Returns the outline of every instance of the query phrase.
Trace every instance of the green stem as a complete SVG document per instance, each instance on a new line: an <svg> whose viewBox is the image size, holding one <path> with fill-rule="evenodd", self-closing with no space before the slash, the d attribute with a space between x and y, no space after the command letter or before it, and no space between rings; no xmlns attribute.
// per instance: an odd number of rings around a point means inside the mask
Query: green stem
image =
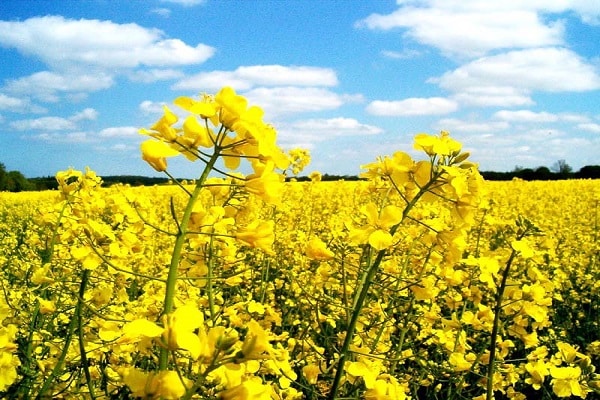
<svg viewBox="0 0 600 400"><path fill-rule="evenodd" d="M493 396L493 381L495 369L496 345L499 329L500 315L502 307L503 296L511 265L517 253L515 250L513 250L506 264L506 267L503 272L501 283L498 289L494 311L494 318L490 341L489 356L487 376L486 400L492 400Z"/></svg>
<svg viewBox="0 0 600 400"><path fill-rule="evenodd" d="M335 400L338 392L346 360L349 354L349 349L355 333L357 322L363 308L364 303L374 278L384 258L388 252L386 248L378 252L374 261L363 275L360 286L360 291L353 304L353 312L350 320L337 364L336 372L332 386L328 396L328 400ZM417 194L404 209L401 221L390 229L390 234L393 236L410 212L414 206L436 181L441 173L432 174L431 180L422 187ZM367 251L370 253L370 246Z"/></svg>
<svg viewBox="0 0 600 400"><path fill-rule="evenodd" d="M181 256L186 239L189 221L193 210L194 205L200 194L203 188L204 183L208 177L220 155L220 149L215 146L215 150L211 157L208 161L188 201L182 217L179 221L179 227L172 254L167 278L165 296L163 307L163 316L173 312L176 284L178 277L178 272ZM167 369L168 361L168 350L161 347L160 354L160 362L159 367L161 371Z"/></svg>
<svg viewBox="0 0 600 400"><path fill-rule="evenodd" d="M86 284L80 287L78 299L78 305L76 314L77 318L77 326L81 361L89 391L89 394L92 399L96 398L94 391L93 384L88 364L83 334L83 326L82 313L81 306L84 305L83 295L90 275L90 270L83 270L82 282Z"/></svg>
<svg viewBox="0 0 600 400"><path fill-rule="evenodd" d="M44 395L50 388L59 374L62 372L66 358L73 336L76 327L80 321L79 315L81 312L82 300L87 286L90 270L84 270L80 284L79 291L79 298L72 317L69 324L65 338L64 346L55 366L50 375L45 381L36 398L37 399L48 398ZM90 393L93 393L91 387L90 387ZM89 383L90 384L91 378Z"/></svg>

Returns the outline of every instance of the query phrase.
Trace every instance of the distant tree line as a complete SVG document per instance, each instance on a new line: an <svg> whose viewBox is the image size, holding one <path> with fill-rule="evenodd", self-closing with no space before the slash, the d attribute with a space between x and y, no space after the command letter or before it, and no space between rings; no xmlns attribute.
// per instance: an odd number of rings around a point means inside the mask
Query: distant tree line
<svg viewBox="0 0 600 400"><path fill-rule="evenodd" d="M526 180L537 180L541 181L548 180L579 179L600 179L600 165L590 165L582 167L579 171L574 172L571 166L563 160L559 160L550 168L541 166L534 169L517 166L509 172L481 171L481 175L487 180L511 180L515 178Z"/></svg>
<svg viewBox="0 0 600 400"><path fill-rule="evenodd" d="M582 167L579 171L574 172L571 166L563 160L559 160L550 168L543 166L534 169L517 166L509 172L481 171L481 175L487 180L511 180L515 178L526 180L551 180L574 179L600 179L600 165L590 165ZM20 171L7 171L5 165L0 162L0 191L11 191L9 192L52 190L58 187L55 177L51 176L33 178L27 179ZM163 177L151 177L132 175L102 176L104 186L109 186L119 183L134 186L147 186L167 184L170 179ZM357 176L349 175L340 175L322 174L321 181L355 181L361 179ZM308 177L302 176L294 179L298 181L310 181Z"/></svg>

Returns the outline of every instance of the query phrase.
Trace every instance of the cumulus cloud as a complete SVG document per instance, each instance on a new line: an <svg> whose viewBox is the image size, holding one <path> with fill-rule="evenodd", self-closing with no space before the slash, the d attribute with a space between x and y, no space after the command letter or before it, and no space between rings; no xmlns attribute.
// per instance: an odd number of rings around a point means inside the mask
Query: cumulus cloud
<svg viewBox="0 0 600 400"><path fill-rule="evenodd" d="M91 108L87 108L83 110L82 111L75 114L69 118L71 121L76 122L84 120L96 120L98 116L98 112L95 109Z"/></svg>
<svg viewBox="0 0 600 400"><path fill-rule="evenodd" d="M106 128L101 130L98 135L103 138L127 137L134 137L139 135L139 128L128 126L121 126L119 127L112 127Z"/></svg>
<svg viewBox="0 0 600 400"><path fill-rule="evenodd" d="M336 109L345 104L345 97L324 88L306 87L277 87L271 88L259 87L243 93L250 103L260 105L265 111L267 119L271 119L277 116Z"/></svg>
<svg viewBox="0 0 600 400"><path fill-rule="evenodd" d="M59 117L40 117L42 118L20 120L14 121L9 124L11 128L19 131L36 130L52 131L65 130L71 130L76 129L77 125L72 121L68 119Z"/></svg>
<svg viewBox="0 0 600 400"><path fill-rule="evenodd" d="M94 108L87 108L79 112L78 112L67 118L51 116L32 119L17 120L10 123L11 128L20 131L38 130L45 131L54 131L63 130L68 131L77 129L78 125L78 122L86 120L95 120L99 114Z"/></svg>
<svg viewBox="0 0 600 400"><path fill-rule="evenodd" d="M241 91L250 89L257 86L322 86L329 87L338 85L338 80L335 71L329 68L302 66L262 65L242 66L232 71L214 71L201 73L184 78L174 85L172 89L199 90L217 90L224 86L231 86Z"/></svg>
<svg viewBox="0 0 600 400"><path fill-rule="evenodd" d="M35 113L44 113L48 111L45 108L32 104L28 98L16 97L9 96L2 93L0 93L0 110L19 113L26 113L30 112Z"/></svg>
<svg viewBox="0 0 600 400"><path fill-rule="evenodd" d="M582 123L577 125L577 128L581 130L587 131L595 133L600 133L600 124L596 123Z"/></svg>
<svg viewBox="0 0 600 400"><path fill-rule="evenodd" d="M23 21L0 21L0 44L6 47L13 48L24 54L38 58L55 69L62 70L82 67L103 69L116 68L134 68L142 65L149 66L176 66L202 63L214 54L214 48L201 43L191 46L178 39L166 38L163 32L157 29L144 28L134 23L120 24L109 21L83 19L75 20L60 16L32 17Z"/></svg>
<svg viewBox="0 0 600 400"><path fill-rule="evenodd" d="M521 122L534 123L555 122L559 120L558 116L554 114L546 112L535 112L528 110L516 110L518 111L500 110L502 111L495 112L492 117L495 119L498 119L510 122Z"/></svg>
<svg viewBox="0 0 600 400"><path fill-rule="evenodd" d="M113 76L105 73L89 74L63 74L47 71L42 71L28 76L7 81L4 89L8 92L23 95L29 95L45 102L58 102L60 98L59 94L66 93L84 95L87 93L109 88L114 84Z"/></svg>
<svg viewBox="0 0 600 400"><path fill-rule="evenodd" d="M150 11L153 14L155 14L165 18L168 18L171 14L171 10L167 8L155 8Z"/></svg>
<svg viewBox="0 0 600 400"><path fill-rule="evenodd" d="M189 45L178 39L168 38L161 30L146 28L134 23L120 24L111 21L90 19L70 19L58 16L31 17L23 21L0 21L0 46L15 49L24 55L38 59L49 67L49 71L43 71L8 81L4 89L7 93L27 95L45 102L59 102L62 95L73 100L82 100L88 93L109 88L115 84L115 76L122 74L130 75L131 79L147 83L159 80L176 79L183 75L174 68L203 63L215 53L214 48L204 44Z"/></svg>
<svg viewBox="0 0 600 400"><path fill-rule="evenodd" d="M279 126L278 131L279 140L284 147L298 147L313 148L316 143L326 141L338 137L377 135L385 131L381 128L373 125L365 124L353 118L337 117L338 118L320 119L311 119L295 121L291 123L284 123Z"/></svg>
<svg viewBox="0 0 600 400"><path fill-rule="evenodd" d="M525 2L507 1L502 2L471 0L421 0L419 1L399 1L398 9L389 14L373 14L358 22L357 26L381 30L403 29L404 35L421 44L432 46L449 55L464 57L479 57L499 49L521 49L563 45L565 33L564 21L558 17L552 18L552 14L570 11L576 13L585 23L596 23L600 14L600 8L597 4L584 0L569 1L555 0L544 1L538 0Z"/></svg>
<svg viewBox="0 0 600 400"><path fill-rule="evenodd" d="M154 102L152 101L147 100L140 103L139 108L144 114L159 114L163 112L163 108L165 104L165 103Z"/></svg>
<svg viewBox="0 0 600 400"><path fill-rule="evenodd" d="M461 90L450 97L463 105L484 107L501 106L506 107L523 106L527 106L535 104L531 98L529 90L522 89L514 87L504 87L494 86L490 81L490 86L478 87L471 87L457 88L457 90Z"/></svg>
<svg viewBox="0 0 600 400"><path fill-rule="evenodd" d="M452 132L470 132L485 133L502 131L506 129L511 125L504 121L488 121L484 122L474 121L467 121L455 118L449 118L438 121L435 125L437 130L444 130Z"/></svg>
<svg viewBox="0 0 600 400"><path fill-rule="evenodd" d="M61 143L80 143L87 142L90 140L87 132L78 132L58 133L54 133L44 132L27 138L31 139L48 142Z"/></svg>
<svg viewBox="0 0 600 400"><path fill-rule="evenodd" d="M600 77L593 67L571 50L564 48L540 48L536 49L518 50L478 59L442 75L437 81L442 88L455 92L460 92L465 90L490 87L515 88L525 91L537 90L550 92L581 91L595 90L600 88Z"/></svg>
<svg viewBox="0 0 600 400"><path fill-rule="evenodd" d="M366 107L366 111L371 114L381 116L408 116L431 115L439 115L451 113L458 109L458 104L454 101L449 99L438 97L433 97L429 98L410 98L402 100L392 101L387 101L377 100L372 102Z"/></svg>

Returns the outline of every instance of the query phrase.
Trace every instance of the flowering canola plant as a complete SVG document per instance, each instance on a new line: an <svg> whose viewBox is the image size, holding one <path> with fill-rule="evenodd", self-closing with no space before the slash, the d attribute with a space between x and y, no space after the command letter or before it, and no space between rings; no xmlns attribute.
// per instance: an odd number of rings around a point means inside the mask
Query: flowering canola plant
<svg viewBox="0 0 600 400"><path fill-rule="evenodd" d="M558 398L595 396L600 389L596 371L600 358L598 261L600 184L594 181L543 182L484 182L462 146L447 133L415 135L414 148L424 154L421 161L400 150L362 166L360 182L322 182L319 172L310 173L311 182L285 182L308 165L309 153L298 148L284 153L276 144L276 129L263 121L263 112L227 86L215 94L174 100L183 117L166 107L160 120L142 131L141 156L151 167L172 177L172 185L151 187L105 186L92 170L57 172L58 191L22 194L0 193L0 284L0 395L7 398L280 399ZM167 171L171 157L186 157L199 171L194 182L179 181ZM250 174L239 172L244 163ZM566 207L576 202L586 207Z"/></svg>

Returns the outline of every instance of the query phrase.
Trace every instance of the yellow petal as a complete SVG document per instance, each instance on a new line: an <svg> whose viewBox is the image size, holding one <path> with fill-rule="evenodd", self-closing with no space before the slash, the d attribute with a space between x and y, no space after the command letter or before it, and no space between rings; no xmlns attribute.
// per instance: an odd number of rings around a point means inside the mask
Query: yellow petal
<svg viewBox="0 0 600 400"><path fill-rule="evenodd" d="M393 241L392 235L388 232L378 229L372 233L369 237L369 244L374 248L379 251L387 248L391 246Z"/></svg>
<svg viewBox="0 0 600 400"><path fill-rule="evenodd" d="M123 326L123 331L126 336L133 337L145 336L146 337L158 337L163 333L164 329L156 324L145 319L138 319L131 322L127 323Z"/></svg>

